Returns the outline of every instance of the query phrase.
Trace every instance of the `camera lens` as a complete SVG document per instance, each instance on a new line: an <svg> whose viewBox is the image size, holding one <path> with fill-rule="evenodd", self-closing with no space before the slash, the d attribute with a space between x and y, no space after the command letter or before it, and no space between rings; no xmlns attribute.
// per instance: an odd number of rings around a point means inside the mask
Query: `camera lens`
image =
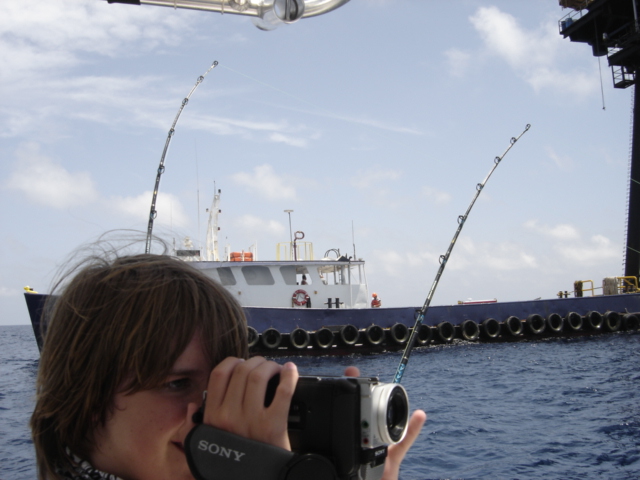
<svg viewBox="0 0 640 480"><path fill-rule="evenodd" d="M386 426L389 436L394 443L398 442L403 438L406 427L409 414L408 398L404 389L396 386L390 394L387 406L386 422Z"/></svg>
<svg viewBox="0 0 640 480"><path fill-rule="evenodd" d="M372 387L372 409L375 413L374 417L376 424L375 428L381 441L386 444L393 444L397 443L403 439L405 435L409 416L409 404L408 397L404 388L400 384L387 383L389 384L381 383Z"/></svg>

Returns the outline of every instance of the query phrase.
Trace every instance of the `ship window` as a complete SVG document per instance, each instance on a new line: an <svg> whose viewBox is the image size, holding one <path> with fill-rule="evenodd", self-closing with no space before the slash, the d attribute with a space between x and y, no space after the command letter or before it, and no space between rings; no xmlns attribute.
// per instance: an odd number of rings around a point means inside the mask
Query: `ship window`
<svg viewBox="0 0 640 480"><path fill-rule="evenodd" d="M227 267L221 267L216 269L219 276L220 282L223 286L232 285L236 285L236 280L231 270L231 268Z"/></svg>
<svg viewBox="0 0 640 480"><path fill-rule="evenodd" d="M318 273L321 279L324 284L333 285L340 284L339 273L334 265L327 265L318 268Z"/></svg>
<svg viewBox="0 0 640 480"><path fill-rule="evenodd" d="M299 285L308 285L312 284L312 281L311 276L307 268L305 267L298 267L296 273L297 273L296 278L296 283Z"/></svg>
<svg viewBox="0 0 640 480"><path fill-rule="evenodd" d="M296 266L281 266L280 269L281 274L286 285L296 285Z"/></svg>
<svg viewBox="0 0 640 480"><path fill-rule="evenodd" d="M248 285L274 285L275 281L271 273L269 268L265 266L246 266L242 268L242 272L246 281Z"/></svg>

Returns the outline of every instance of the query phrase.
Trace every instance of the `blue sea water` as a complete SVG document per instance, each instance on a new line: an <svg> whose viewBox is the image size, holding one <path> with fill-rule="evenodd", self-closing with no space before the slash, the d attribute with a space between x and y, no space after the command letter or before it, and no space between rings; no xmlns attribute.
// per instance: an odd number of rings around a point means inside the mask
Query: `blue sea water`
<svg viewBox="0 0 640 480"><path fill-rule="evenodd" d="M618 333L589 337L495 344L461 344L420 349L412 354L403 382L413 407L426 410L429 418L416 444L404 462L401 477L406 480L447 479L640 479L640 335L636 333ZM0 326L0 480L34 480L36 473L27 423L33 404L33 386L37 369L38 351L30 326ZM302 374L340 374L346 365L357 365L365 376L378 376L384 381L391 381L399 360L399 353L366 356L326 357L289 357L298 364Z"/></svg>

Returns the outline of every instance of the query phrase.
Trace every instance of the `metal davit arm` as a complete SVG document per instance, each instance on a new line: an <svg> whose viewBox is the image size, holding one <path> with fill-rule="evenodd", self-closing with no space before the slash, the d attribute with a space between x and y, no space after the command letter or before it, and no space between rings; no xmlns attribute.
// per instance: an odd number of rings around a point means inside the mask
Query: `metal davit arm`
<svg viewBox="0 0 640 480"><path fill-rule="evenodd" d="M275 28L282 23L292 23L302 18L307 18L327 13L340 7L350 0L106 0L110 3L121 3L139 5L143 4L176 8L182 8L250 16L255 17L254 21L257 27L266 30Z"/></svg>
<svg viewBox="0 0 640 480"><path fill-rule="evenodd" d="M315 16L327 13L336 9L346 4L350 0L305 0L305 8L303 13L302 18L306 18Z"/></svg>

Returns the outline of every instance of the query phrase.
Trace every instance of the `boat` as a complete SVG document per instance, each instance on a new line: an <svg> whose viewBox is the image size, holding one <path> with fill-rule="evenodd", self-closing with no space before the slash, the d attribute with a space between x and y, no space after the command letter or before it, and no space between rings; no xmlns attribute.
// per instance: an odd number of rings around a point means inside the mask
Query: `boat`
<svg viewBox="0 0 640 480"><path fill-rule="evenodd" d="M280 355L315 355L382 352L404 349L413 328L419 307L382 307L374 293L370 298L366 277L364 260L342 254L339 249L329 249L319 260L314 257L313 244L304 240L304 232L290 232L290 241L277 244L275 260L259 260L256 246L235 251L228 245L221 256L218 251L218 221L221 193L218 189L210 209L205 250L194 249L191 241L186 238L181 249L174 249L173 254L222 284L241 304L247 317L250 348L253 354ZM560 291L557 298L507 302L500 302L496 299L459 302L454 305L433 306L428 309L417 334L417 347L465 342L492 342L595 334L607 332L637 331L640 325L640 292L636 277L609 277L604 279L602 287L595 287L592 280L575 281L573 291ZM25 295L34 332L41 347L40 316L47 296L26 288Z"/></svg>
<svg viewBox="0 0 640 480"><path fill-rule="evenodd" d="M640 293L634 291L629 293L505 302L474 303L433 306L428 309L417 336L416 347L464 342L499 342L600 334L607 332L636 332L640 324ZM315 355L361 353L374 353L404 349L420 307L346 308L345 304L314 306L299 305L303 298L315 298L315 286L287 285L284 280L273 290L287 290L293 306L244 306L249 328L250 351L255 354L278 355ZM229 269L239 281L228 290L237 292L238 296L256 286L258 290L267 291L269 286L248 284L244 272L254 272L256 267L276 278L281 268L288 270L302 266L319 268L329 266L333 268L361 267L363 262L329 260L327 266L321 261L237 262L232 266L222 261L216 268ZM47 295L29 292L24 292L34 332L41 347L40 317ZM612 280L627 282L621 276ZM300 289L305 291L305 297L299 293Z"/></svg>

